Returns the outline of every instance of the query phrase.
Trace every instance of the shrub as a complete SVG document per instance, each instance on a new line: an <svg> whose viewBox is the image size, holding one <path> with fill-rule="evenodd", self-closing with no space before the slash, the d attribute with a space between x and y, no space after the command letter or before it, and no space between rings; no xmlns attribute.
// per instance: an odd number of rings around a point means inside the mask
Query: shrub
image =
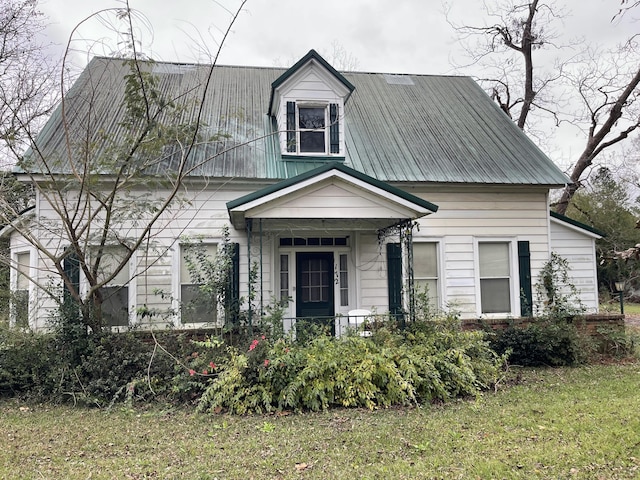
<svg viewBox="0 0 640 480"><path fill-rule="evenodd" d="M45 397L51 393L56 383L56 377L60 370L52 336L48 334L37 334L27 331L11 329L6 324L0 324L0 396L16 396L29 395L39 398Z"/></svg>
<svg viewBox="0 0 640 480"><path fill-rule="evenodd" d="M593 350L593 346L586 334L580 332L574 324L565 320L542 319L526 325L522 325L514 322L501 332L496 332L493 337L492 348L499 354L509 353L509 363L524 366L572 366L587 362Z"/></svg>
<svg viewBox="0 0 640 480"><path fill-rule="evenodd" d="M198 404L198 411L225 411L242 414L255 412L260 413L286 409L297 410L324 410L334 406L374 408L450 399L457 396L477 395L496 381L504 359L496 355L490 348L482 332L463 332L457 324L442 322L435 326L416 324L407 332L393 333L382 330L376 332L372 338L348 336L337 339L321 335L304 344L285 339L274 341L264 337L255 338L243 352L229 347L226 361L219 365L217 375L212 377Z"/></svg>

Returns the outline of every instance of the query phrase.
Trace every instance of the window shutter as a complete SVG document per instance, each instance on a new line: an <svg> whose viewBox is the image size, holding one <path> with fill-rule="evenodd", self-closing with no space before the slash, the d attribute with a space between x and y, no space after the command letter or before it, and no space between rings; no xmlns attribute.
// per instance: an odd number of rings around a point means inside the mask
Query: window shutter
<svg viewBox="0 0 640 480"><path fill-rule="evenodd" d="M77 254L70 248L68 248L62 265L64 273L76 293L79 293L80 281L80 266ZM69 319L79 318L80 312L78 303L73 298L69 286L65 281L63 288L63 299L65 311L64 313L67 317Z"/></svg>
<svg viewBox="0 0 640 480"><path fill-rule="evenodd" d="M287 148L287 152L296 152L296 133L295 110L295 102L287 102L286 134Z"/></svg>
<svg viewBox="0 0 640 480"><path fill-rule="evenodd" d="M339 125L338 104L332 103L330 106L330 153L340 153L339 146Z"/></svg>
<svg viewBox="0 0 640 480"><path fill-rule="evenodd" d="M402 262L401 245L398 243L388 243L387 248L388 287L389 311L392 315L397 316L402 315Z"/></svg>
<svg viewBox="0 0 640 480"><path fill-rule="evenodd" d="M529 241L518 241L519 276L520 287L521 316L532 316L532 290L531 279L530 246Z"/></svg>
<svg viewBox="0 0 640 480"><path fill-rule="evenodd" d="M235 324L238 322L239 318L240 303L239 270L239 256L240 249L238 243L231 243L225 246L229 251L231 263L228 275L224 301L227 316L227 320Z"/></svg>
<svg viewBox="0 0 640 480"><path fill-rule="evenodd" d="M75 252L69 249L66 256L63 260L63 270L69 282L75 291L78 293L80 280L79 277L80 271L79 260ZM64 294L65 298L72 296L68 285L65 282L64 287Z"/></svg>

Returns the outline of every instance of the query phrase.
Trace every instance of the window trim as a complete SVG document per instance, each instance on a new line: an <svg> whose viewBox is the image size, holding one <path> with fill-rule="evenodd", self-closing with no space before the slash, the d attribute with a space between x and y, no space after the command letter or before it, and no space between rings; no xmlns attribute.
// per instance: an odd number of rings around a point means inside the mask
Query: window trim
<svg viewBox="0 0 640 480"><path fill-rule="evenodd" d="M412 249L414 247L413 258L414 265L413 266L414 288L418 279L415 274L415 245L423 243L435 244L436 252L436 259L437 263L436 270L436 298L435 307L438 309L444 309L445 303L444 289L443 272L443 265L444 251L443 240L440 238L432 238L424 237L426 238L413 239Z"/></svg>
<svg viewBox="0 0 640 480"><path fill-rule="evenodd" d="M344 158L344 102L340 99L299 99L283 98L282 132L281 137L282 146L281 153L284 158L315 158L329 158L333 161L337 158ZM301 151L301 133L306 132L318 131L321 129L300 129L300 108L322 108L324 112L324 125L322 129L324 136L324 150L320 152ZM335 111L336 121L332 123L332 108L335 104ZM293 104L294 110L293 114L289 108L289 104ZM336 131L332 126L335 122Z"/></svg>
<svg viewBox="0 0 640 480"><path fill-rule="evenodd" d="M26 291L27 293L27 325L31 326L34 319L35 311L31 306L33 299L35 285L31 280L34 276L36 266L35 261L35 249L31 247L23 247L11 251L11 262L14 266L10 271L10 290L14 295L19 291L24 291L24 289L18 289L20 271L18 267L18 257L25 254L29 254L29 263L27 267L28 275L27 281L28 283ZM12 328L16 326L16 306L12 297L9 307L9 326Z"/></svg>
<svg viewBox="0 0 640 480"><path fill-rule="evenodd" d="M174 274L172 276L172 308L175 313L176 324L185 329L193 329L206 328L212 326L220 326L224 319L224 315L221 315L221 306L217 301L216 306L216 318L215 322L183 322L181 309L182 293L182 249L183 245L192 242L187 240L180 240L175 243L173 250L173 259L172 261ZM216 254L218 253L221 243L220 238L207 237L189 240L195 240L205 245L211 245L216 247Z"/></svg>
<svg viewBox="0 0 640 480"><path fill-rule="evenodd" d="M128 261L129 277L129 281L124 284L119 284L107 283L102 287L115 286L127 286L128 290L127 301L128 301L127 310L128 325L124 326L111 326L112 331L117 332L126 331L137 323L136 311L137 303L137 277L136 273L137 261L137 252L134 251ZM80 274L79 291L84 298L88 294L89 286L86 278L81 269ZM117 248L122 245L107 245L103 248ZM90 246L88 250L90 257L92 249L99 246Z"/></svg>
<svg viewBox="0 0 640 480"><path fill-rule="evenodd" d="M478 318L503 318L516 317L520 316L520 306L517 293L518 286L517 267L518 263L517 252L517 238L513 237L476 237L474 240L474 251L476 311ZM480 243L496 243L507 244L508 248L509 270L509 294L510 312L486 313L482 313L480 274Z"/></svg>
<svg viewBox="0 0 640 480"><path fill-rule="evenodd" d="M272 279L275 292L281 292L280 261L280 255L288 255L289 281L289 295L295 298L295 293L297 289L296 278L297 267L296 262L296 252L320 252L329 251L333 252L334 258L333 272L334 278L334 301L335 315L347 315L348 311L354 309L357 301L357 269L354 265L355 254L352 234L337 232L332 238L347 238L347 245L280 245L280 236L274 243L274 258L276 263L273 269ZM348 305L341 305L340 296L340 289L341 285L339 281L340 271L340 262L339 258L341 254L347 254L347 259ZM290 318L296 318L295 302L289 302L285 315ZM311 234L306 236L299 235L295 238L315 238L319 236ZM282 238L289 238L288 235Z"/></svg>

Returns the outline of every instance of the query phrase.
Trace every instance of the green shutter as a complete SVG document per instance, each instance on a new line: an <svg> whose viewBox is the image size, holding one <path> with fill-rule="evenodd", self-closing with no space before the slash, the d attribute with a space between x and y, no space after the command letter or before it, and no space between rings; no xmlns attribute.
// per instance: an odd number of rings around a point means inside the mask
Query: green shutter
<svg viewBox="0 0 640 480"><path fill-rule="evenodd" d="M336 154L340 153L339 146L339 123L338 108L338 104L332 103L330 106L330 153L334 153Z"/></svg>
<svg viewBox="0 0 640 480"><path fill-rule="evenodd" d="M224 298L227 320L235 324L239 321L240 299L239 274L239 261L240 251L238 243L229 243L225 248L229 249L229 254L231 262L230 268L228 274Z"/></svg>
<svg viewBox="0 0 640 480"><path fill-rule="evenodd" d="M387 248L388 289L389 311L392 315L398 315L402 314L402 262L401 245L398 243L388 243Z"/></svg>
<svg viewBox="0 0 640 480"><path fill-rule="evenodd" d="M518 241L519 278L520 284L520 296L521 316L532 316L532 295L531 272L530 252L529 241Z"/></svg>
<svg viewBox="0 0 640 480"><path fill-rule="evenodd" d="M80 286L80 266L78 257L74 251L69 248L68 247L66 255L63 260L62 265L65 277L68 282L64 282L63 289L63 302L65 310L64 315L70 319L79 317L79 305L77 301L76 302L71 294L70 286L78 295Z"/></svg>
<svg viewBox="0 0 640 480"><path fill-rule="evenodd" d="M287 109L286 126L287 152L296 152L296 134L295 111L295 102L287 102Z"/></svg>
<svg viewBox="0 0 640 480"><path fill-rule="evenodd" d="M65 298L71 295L70 286L75 290L76 294L79 292L80 277L80 271L79 260L75 252L68 250L68 252L63 260L63 270L69 284L65 282L64 287L64 292Z"/></svg>

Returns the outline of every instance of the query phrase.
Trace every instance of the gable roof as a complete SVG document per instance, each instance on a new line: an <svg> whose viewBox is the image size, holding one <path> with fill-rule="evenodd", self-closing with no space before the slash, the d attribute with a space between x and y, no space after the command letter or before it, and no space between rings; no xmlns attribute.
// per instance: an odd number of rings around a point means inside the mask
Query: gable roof
<svg viewBox="0 0 640 480"><path fill-rule="evenodd" d="M271 215L274 211L273 205L279 204L285 207L276 215L285 218L314 218L310 215L300 213L306 209L299 204L300 197L306 197L312 204L307 207L307 211L312 210L319 214L323 220L328 218L331 213L332 218L349 219L375 219L382 222L384 227L392 225L404 220L418 218L437 211L438 206L400 189L356 171L339 163L332 163L320 167L297 176L280 182L228 202L227 207L232 222L236 228L243 228L247 213L264 211L266 205ZM320 189L326 189L328 185L336 187L343 193L351 190L351 196L356 196L361 200L356 208L350 212L351 203L343 198L337 200L342 203L340 208L329 208L327 195L309 199ZM335 196L336 189L333 189L329 197ZM293 197L293 202L288 201Z"/></svg>
<svg viewBox="0 0 640 480"><path fill-rule="evenodd" d="M269 102L269 109L268 114L273 116L273 102L275 91L298 71L310 61L315 60L331 74L341 83L346 87L349 92L353 92L355 86L348 81L345 77L336 70L321 56L313 49L308 52L308 53L276 79L271 83L271 94Z"/></svg>
<svg viewBox="0 0 640 480"><path fill-rule="evenodd" d="M434 183L561 186L568 182L567 177L512 122L470 77L416 75L389 75L377 73L345 73L340 75L355 88L345 108L345 166L385 182L430 182ZM196 147L189 158L193 176L278 180L291 178L325 164L323 159L282 159L275 120L267 114L272 87L288 70L271 68L216 66L213 71L210 90L204 100L205 134L223 132L225 136ZM66 99L66 122L70 127L71 146L81 151L91 139L99 146L122 137L126 132L123 127L125 78L129 71L125 60L97 57L92 60L76 82ZM199 100L198 87L204 84L210 66L172 63L148 63L141 66L157 77L162 94L171 99L182 99L186 105ZM40 151L57 162L55 168L60 173L68 172L75 153L66 153L62 114L59 108L43 129L37 140ZM174 154L147 171L151 174L160 174L172 168L178 158ZM184 115L194 115L195 108L186 108ZM99 147L108 153L109 145Z"/></svg>
<svg viewBox="0 0 640 480"><path fill-rule="evenodd" d="M558 213L554 211L550 211L551 219L563 224L571 226L574 230L580 230L584 233L586 233L595 238L601 238L606 237L605 233L595 228L566 216Z"/></svg>

